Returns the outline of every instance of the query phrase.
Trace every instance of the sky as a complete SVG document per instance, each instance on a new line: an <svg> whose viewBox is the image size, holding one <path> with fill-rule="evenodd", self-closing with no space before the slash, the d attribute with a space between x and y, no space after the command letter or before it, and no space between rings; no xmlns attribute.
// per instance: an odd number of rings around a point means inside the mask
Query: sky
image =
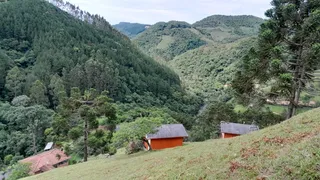
<svg viewBox="0 0 320 180"><path fill-rule="evenodd" d="M264 12L272 6L270 4L271 0L65 0L92 14L98 14L102 16L111 24L116 24L120 22L126 22L150 24L154 24L157 22L162 21L166 22L172 20L185 21L189 23L193 23L209 16L217 14L226 15L253 15L258 17L265 18Z"/></svg>

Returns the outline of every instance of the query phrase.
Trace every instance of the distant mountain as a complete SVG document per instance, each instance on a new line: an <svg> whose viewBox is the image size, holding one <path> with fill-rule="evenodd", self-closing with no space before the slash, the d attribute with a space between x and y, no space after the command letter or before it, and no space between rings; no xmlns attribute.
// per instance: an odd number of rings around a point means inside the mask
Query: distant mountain
<svg viewBox="0 0 320 180"><path fill-rule="evenodd" d="M132 23L126 22L121 22L118 24L112 26L130 38L134 38L135 37L139 34L143 32L151 26L147 24Z"/></svg>
<svg viewBox="0 0 320 180"><path fill-rule="evenodd" d="M219 97L226 101L229 97L225 93L225 89L230 82L237 67L237 63L254 44L255 38L258 34L260 25L265 21L260 18L252 16L231 16L215 15L203 19L191 25L185 22L173 21L167 23L161 22L154 25L133 39L133 42L144 52L155 59L167 65L180 75L185 87L191 92L202 95L207 98L215 98Z"/></svg>
<svg viewBox="0 0 320 180"><path fill-rule="evenodd" d="M258 34L260 26L264 21L263 19L258 17L245 15L237 16L214 15L203 19L193 24L192 26L208 38L213 40L217 42L232 42L241 38L250 36L254 36Z"/></svg>
<svg viewBox="0 0 320 180"><path fill-rule="evenodd" d="M144 32L140 34L135 38L133 40L138 46L144 52L157 60L161 61L167 61L171 60L176 56L193 49L200 47L206 43L198 34L194 33L191 25L185 22L177 21L171 21L167 23L163 22L156 23Z"/></svg>

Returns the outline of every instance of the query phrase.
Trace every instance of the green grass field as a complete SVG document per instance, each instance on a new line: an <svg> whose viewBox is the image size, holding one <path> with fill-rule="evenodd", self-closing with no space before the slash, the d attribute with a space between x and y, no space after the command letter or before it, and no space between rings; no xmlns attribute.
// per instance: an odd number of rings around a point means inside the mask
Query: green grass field
<svg viewBox="0 0 320 180"><path fill-rule="evenodd" d="M55 169L49 172L27 178L25 180L62 180L66 179L70 180L77 179L91 180L118 179L233 179L237 180L244 179L320 179L319 163L320 159L320 109L315 109L299 115L282 123L256 132L231 139L219 139L196 143L188 143L181 147L151 152L143 152L132 155L117 155L112 158L99 159L63 168Z"/></svg>
<svg viewBox="0 0 320 180"><path fill-rule="evenodd" d="M287 108L286 106L276 105L272 105L268 104L270 105L265 105L265 107L269 108L273 113L278 114L282 114ZM247 108L243 106L238 104L238 105L235 106L234 110L237 112L244 112L248 109ZM313 109L315 108L307 107L302 107L297 110L297 112L298 114L306 112Z"/></svg>

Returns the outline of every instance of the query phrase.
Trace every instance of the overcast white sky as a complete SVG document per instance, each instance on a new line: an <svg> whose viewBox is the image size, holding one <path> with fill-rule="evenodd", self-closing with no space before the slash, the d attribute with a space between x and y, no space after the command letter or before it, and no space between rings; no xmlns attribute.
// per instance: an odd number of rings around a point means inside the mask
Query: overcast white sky
<svg viewBox="0 0 320 180"><path fill-rule="evenodd" d="M174 20L185 21L189 23L193 23L208 16L217 14L228 15L252 15L264 18L264 12L271 7L270 4L271 0L66 0L71 3L92 14L99 14L112 24L116 24L120 22L133 22L151 24L161 21L166 21Z"/></svg>

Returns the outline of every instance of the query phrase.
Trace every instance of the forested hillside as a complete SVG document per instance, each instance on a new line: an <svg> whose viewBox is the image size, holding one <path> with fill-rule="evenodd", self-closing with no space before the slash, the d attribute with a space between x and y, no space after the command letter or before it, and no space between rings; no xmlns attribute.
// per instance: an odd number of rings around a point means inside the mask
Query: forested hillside
<svg viewBox="0 0 320 180"><path fill-rule="evenodd" d="M116 30L100 16L84 15L85 19L80 18L69 12L66 12L44 0L12 0L0 2L0 148L0 168L13 165L20 159L36 154L44 148L46 142L54 141L58 146L65 148L67 153L78 160L71 160L72 163L92 155L103 153L112 152L111 144L112 132L116 124L134 121L138 118L151 117L156 120L169 119L173 122L180 122L190 129L192 124L191 117L197 113L202 103L198 97L188 95L181 86L179 76L167 67L156 62L141 52L127 37ZM108 130L102 130L95 132L89 132L97 129L99 125L108 127ZM85 139L89 151L83 152ZM82 12L76 8L74 12Z"/></svg>
<svg viewBox="0 0 320 180"><path fill-rule="evenodd" d="M148 28L150 27L150 25L144 24L135 23L123 22L118 23L120 24L113 25L114 28L126 35L130 38L134 38L135 37L139 34L143 32Z"/></svg>
<svg viewBox="0 0 320 180"><path fill-rule="evenodd" d="M180 99L179 97L173 98L173 92L182 92L179 77L167 67L160 65L137 50L127 38L114 29L105 21L101 20L100 24L104 24L105 28L95 28L99 22L94 22L93 25L75 19L66 13L55 7L43 1L38 0L34 1L21 1L17 0L1 4L0 16L1 16L0 24L2 28L0 32L0 43L2 62L4 71L1 71L1 76L0 95L3 99L10 100L15 97L24 94L29 95L31 86L36 80L40 80L46 89L46 96L49 100L49 107L55 106L52 100L55 95L50 92L57 86L54 81L61 82L69 95L71 87L79 87L81 91L90 88L94 88L99 91L108 90L110 97L117 101L126 102L133 101L132 95L137 94L134 96L145 95L155 99L161 97L162 102L158 104L163 104L169 99ZM25 16L26 12L29 16Z"/></svg>
<svg viewBox="0 0 320 180"><path fill-rule="evenodd" d="M185 87L190 91L203 96L208 99L218 99L222 101L229 101L232 97L226 92L232 80L234 75L234 71L237 69L239 60L244 56L255 42L256 38L244 38L235 42L231 43L221 44L211 44L206 46L202 46L196 49L187 52L174 58L173 60L168 62L169 66L173 68L182 78Z"/></svg>
<svg viewBox="0 0 320 180"><path fill-rule="evenodd" d="M260 25L265 20L252 16L233 16L213 15L197 22L192 25L184 22L173 21L166 23L161 22L154 25L144 32L140 34L133 40L144 53L167 65L179 74L184 86L191 92L202 96L208 99L222 99L225 101L231 98L225 91L226 88L231 81L239 61L255 43L254 39L258 34Z"/></svg>
<svg viewBox="0 0 320 180"><path fill-rule="evenodd" d="M218 42L232 42L238 39L249 36L255 36L258 34L260 25L265 21L262 19L257 17L244 15L240 16L230 16L218 15L214 15L203 19L193 24L193 27L199 31L208 38Z"/></svg>
<svg viewBox="0 0 320 180"><path fill-rule="evenodd" d="M167 23L163 22L157 23L144 32L140 34L135 38L133 40L138 46L142 51L159 61L167 61L171 60L176 56L181 54L189 50L192 50L207 43L201 39L201 37L194 33L192 31L191 25L185 22L175 21L171 21Z"/></svg>

